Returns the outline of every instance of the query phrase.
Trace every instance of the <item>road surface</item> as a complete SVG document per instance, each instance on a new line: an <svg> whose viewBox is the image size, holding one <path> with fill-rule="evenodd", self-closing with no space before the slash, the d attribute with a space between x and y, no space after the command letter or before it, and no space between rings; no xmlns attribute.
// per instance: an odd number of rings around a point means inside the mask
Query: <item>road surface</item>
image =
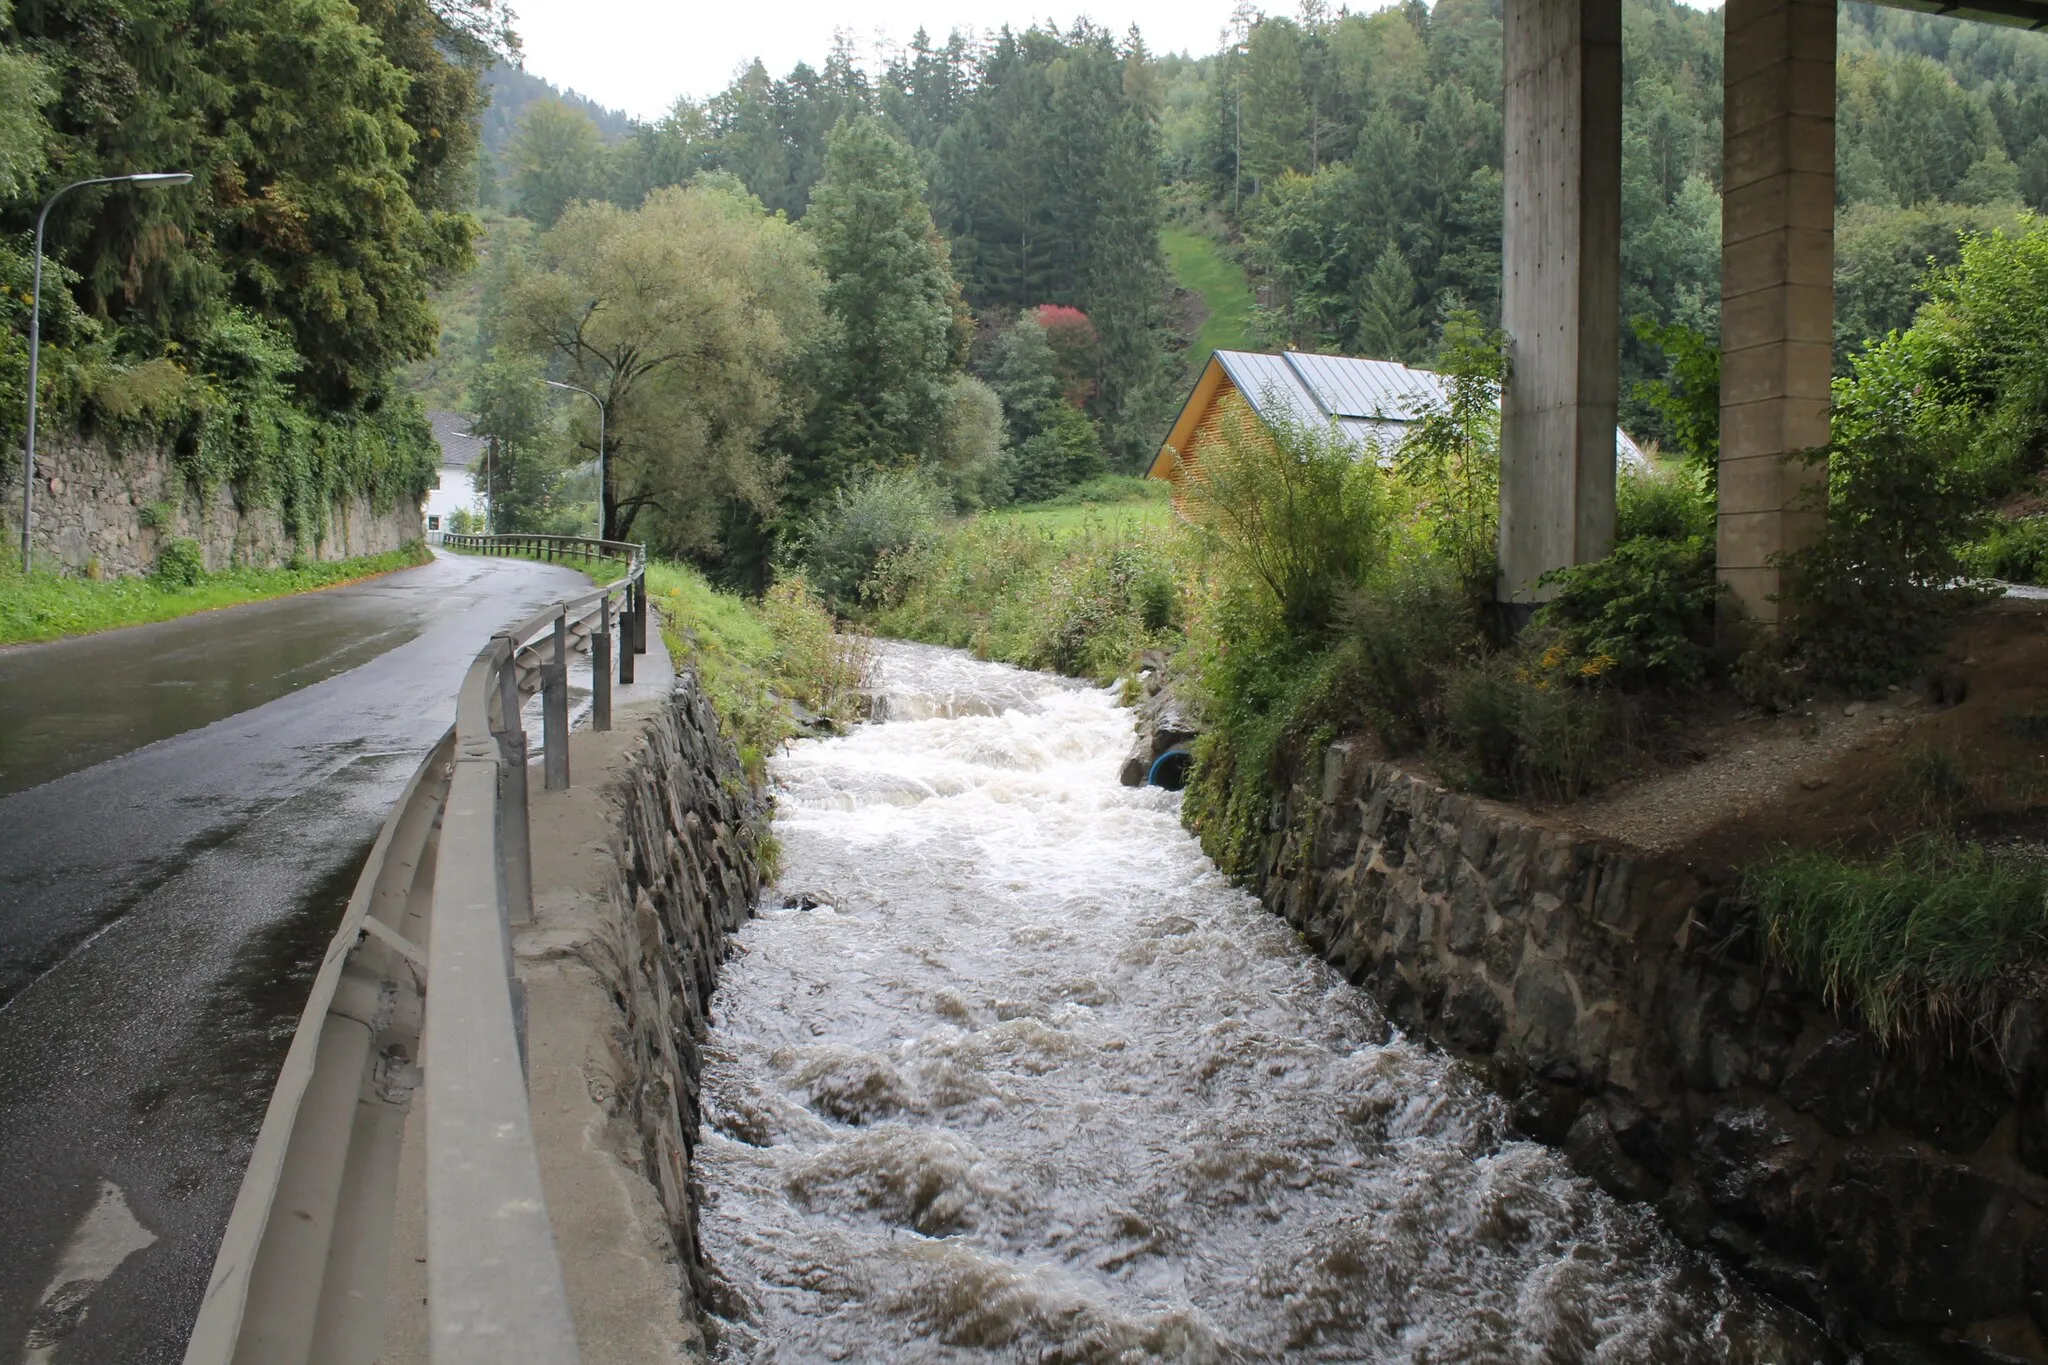
<svg viewBox="0 0 2048 1365"><path fill-rule="evenodd" d="M0 1362L177 1362L310 976L379 824L421 757L451 722L458 681L488 636L586 584L579 573L518 560L442 556L432 564L355 586L0 654L0 1172Z"/></svg>

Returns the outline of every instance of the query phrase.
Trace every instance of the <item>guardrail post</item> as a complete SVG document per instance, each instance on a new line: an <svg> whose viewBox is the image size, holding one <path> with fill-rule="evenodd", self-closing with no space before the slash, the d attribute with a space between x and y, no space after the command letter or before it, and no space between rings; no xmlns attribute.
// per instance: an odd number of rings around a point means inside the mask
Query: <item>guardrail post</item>
<svg viewBox="0 0 2048 1365"><path fill-rule="evenodd" d="M635 581L635 603L633 637L633 653L638 654L647 653L647 630L648 608L644 578Z"/></svg>
<svg viewBox="0 0 2048 1365"><path fill-rule="evenodd" d="M522 698L518 682L517 649L507 636L507 656L499 672L500 726L496 736L499 745L501 770L498 833L507 920L512 925L531 924L533 917L532 873L528 775L528 746L522 718Z"/></svg>
<svg viewBox="0 0 2048 1365"><path fill-rule="evenodd" d="M633 585L629 582L621 595L619 614L619 640L617 664L618 668L617 677L620 684L631 685L635 680L635 653L631 646L630 627Z"/></svg>
<svg viewBox="0 0 2048 1365"><path fill-rule="evenodd" d="M568 633L566 608L558 605L553 632L554 654L543 665L544 785L548 790L563 790L570 786L568 742L568 694L567 671Z"/></svg>
<svg viewBox="0 0 2048 1365"><path fill-rule="evenodd" d="M591 636L593 707L593 729L602 732L612 729L612 685L611 662L613 637L611 624L612 610L610 597L606 595L599 598L597 624Z"/></svg>

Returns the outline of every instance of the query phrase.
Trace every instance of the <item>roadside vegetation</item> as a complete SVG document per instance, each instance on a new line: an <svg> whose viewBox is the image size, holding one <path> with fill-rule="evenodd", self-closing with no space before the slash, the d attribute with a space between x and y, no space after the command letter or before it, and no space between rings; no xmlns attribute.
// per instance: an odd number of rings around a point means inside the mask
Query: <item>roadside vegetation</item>
<svg viewBox="0 0 2048 1365"><path fill-rule="evenodd" d="M754 602L716 588L695 567L657 560L648 566L646 585L661 622L663 640L679 668L695 668L749 774L757 783L765 780L765 761L785 740L807 733L826 733L860 719L869 658L865 637L843 631L799 577L783 581Z"/></svg>
<svg viewBox="0 0 2048 1365"><path fill-rule="evenodd" d="M1742 890L1756 908L1765 945L1835 1007L1860 1017L1883 1042L1964 1040L1987 1029L2013 990L2035 987L2034 973L2048 956L2048 864L1938 833L1909 840L1878 859L1847 859L1826 851L1789 851L1748 871Z"/></svg>
<svg viewBox="0 0 2048 1365"><path fill-rule="evenodd" d="M0 645L40 641L177 618L199 612L340 585L428 562L430 555L418 541L391 553L328 562L305 561L273 569L241 568L206 574L195 541L175 540L165 549L152 576L103 580L41 573L23 577L17 567L0 570Z"/></svg>

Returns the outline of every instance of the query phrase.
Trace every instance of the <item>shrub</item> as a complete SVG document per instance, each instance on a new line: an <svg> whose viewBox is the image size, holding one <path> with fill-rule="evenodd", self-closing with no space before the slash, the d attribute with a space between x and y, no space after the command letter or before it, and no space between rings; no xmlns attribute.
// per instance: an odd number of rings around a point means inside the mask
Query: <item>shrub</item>
<svg viewBox="0 0 2048 1365"><path fill-rule="evenodd" d="M1333 426L1263 421L1240 396L1233 395L1221 404L1217 441L1201 452L1199 464L1185 482L1186 514L1222 572L1269 595L1284 629L1315 634L1328 627L1344 594L1385 561L1391 522L1377 464L1356 458L1348 440Z"/></svg>
<svg viewBox="0 0 2048 1365"><path fill-rule="evenodd" d="M775 642L774 671L780 688L791 700L818 714L844 726L861 718L865 688L873 661L867 637L839 631L831 614L800 577L789 577L772 585L762 598L760 612Z"/></svg>
<svg viewBox="0 0 2048 1365"><path fill-rule="evenodd" d="M1444 729L1444 676L1479 654L1483 637L1473 603L1452 567L1435 557L1412 553L1366 588L1351 595L1340 615L1340 648L1347 656L1350 689L1358 707L1391 754L1420 750Z"/></svg>
<svg viewBox="0 0 2048 1365"><path fill-rule="evenodd" d="M1997 858L1981 847L1935 838L1900 846L1879 862L1853 861L1828 852L1786 851L1746 873L1742 890L1756 911L1766 947L1836 1008L1853 1008L1881 1039L1940 1033L1977 1022L1995 1007L2001 982L2016 964L2038 963L2048 951L2048 871L2037 864Z"/></svg>
<svg viewBox="0 0 2048 1365"><path fill-rule="evenodd" d="M1622 687L1698 684L1707 678L1715 662L1715 615L1719 594L1713 540L1695 534L1680 540L1641 538L1622 541L1607 559L1551 572L1541 580L1556 589L1556 597L1538 612L1537 623L1554 631L1569 652Z"/></svg>
<svg viewBox="0 0 2048 1365"><path fill-rule="evenodd" d="M1435 363L1449 382L1448 398L1427 410L1398 450L1396 463L1405 481L1421 495L1418 510L1438 552L1454 566L1474 602L1491 604L1496 593L1499 495L1499 411L1506 371L1505 334L1484 328L1476 314L1461 310L1446 320L1443 344Z"/></svg>
<svg viewBox="0 0 2048 1365"><path fill-rule="evenodd" d="M1616 537L1617 544L1645 538L1679 541L1699 536L1711 543L1716 533L1716 507L1711 485L1703 490L1698 480L1688 473L1668 474L1653 470L1626 468L1617 476Z"/></svg>
<svg viewBox="0 0 2048 1365"><path fill-rule="evenodd" d="M151 577L162 588L174 590L195 586L206 575L203 557L198 541L188 538L174 538L160 549Z"/></svg>
<svg viewBox="0 0 2048 1365"><path fill-rule="evenodd" d="M1258 872L1279 790L1289 768L1337 733L1330 714L1343 704L1342 665L1337 651L1285 626L1272 599L1249 581L1221 582L1191 627L1189 646L1194 698L1211 728L1196 742L1193 773L1185 789L1183 816L1215 863L1228 875L1245 879Z"/></svg>
<svg viewBox="0 0 2048 1365"><path fill-rule="evenodd" d="M808 525L803 559L811 579L834 611L849 611L859 602L864 587L884 558L901 554L933 537L942 511L941 497L928 481L912 471L877 472L851 487L839 489L831 505Z"/></svg>
<svg viewBox="0 0 2048 1365"><path fill-rule="evenodd" d="M1634 396L1654 411L1671 437L1671 445L1682 455L1692 479L1710 494L1715 490L1718 477L1721 349L1717 339L1680 324L1661 324L1646 316L1633 319L1633 329L1641 341L1664 352L1670 369L1667 378L1637 383Z"/></svg>
<svg viewBox="0 0 2048 1365"><path fill-rule="evenodd" d="M1930 300L1908 330L1892 334L1853 359L1850 375L1836 382L1825 530L1818 544L1788 559L1788 647L1819 682L1864 691L1901 678L1937 643L1953 610L1972 599L1955 585L1970 566L1958 551L1979 533L1988 500L2014 487L2041 462L2048 409L2048 225L2032 221L2024 233L1973 235L1962 244L1960 263L1929 276Z"/></svg>
<svg viewBox="0 0 2048 1365"><path fill-rule="evenodd" d="M1036 502L1050 499L1070 488L1102 475L1105 465L1097 427L1086 415L1060 399L1046 403L1039 413L1039 429L1020 444L1011 457L1010 494L1018 502Z"/></svg>
<svg viewBox="0 0 2048 1365"><path fill-rule="evenodd" d="M1984 577L2019 583L2048 583L2048 516L2038 516L2019 520L1997 522L1986 537L1967 552L1965 561L1972 572Z"/></svg>
<svg viewBox="0 0 2048 1365"><path fill-rule="evenodd" d="M168 500L157 500L140 507L137 514L138 522L145 529L160 531L169 529L175 525L177 513L177 505Z"/></svg>
<svg viewBox="0 0 2048 1365"><path fill-rule="evenodd" d="M1957 548L1968 541L1982 518L1982 481L1966 456L1967 431L1948 402L1928 393L1922 381L1930 337L1916 329L1881 342L1855 359L1852 376L1836 383L1824 529L1816 544L1788 557L1786 650L1823 685L1868 692L1904 677L1937 642L1955 610L1974 599L1958 586L1964 570Z"/></svg>
<svg viewBox="0 0 2048 1365"><path fill-rule="evenodd" d="M1605 696L1504 652L1449 673L1445 690L1448 735L1458 754L1471 766L1474 784L1498 796L1529 796L1556 801L1573 801L1592 787L1611 744L1612 722Z"/></svg>

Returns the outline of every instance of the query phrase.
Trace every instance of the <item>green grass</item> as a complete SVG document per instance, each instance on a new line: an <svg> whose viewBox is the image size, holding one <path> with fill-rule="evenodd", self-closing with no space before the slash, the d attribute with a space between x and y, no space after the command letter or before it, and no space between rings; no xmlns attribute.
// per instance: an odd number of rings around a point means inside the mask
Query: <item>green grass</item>
<svg viewBox="0 0 2048 1365"><path fill-rule="evenodd" d="M1834 1007L1852 1009L1883 1040L1955 1038L1957 1030L1982 1022L1995 1010L2013 972L2032 970L2048 958L2048 870L2038 864L1994 857L1979 846L1929 840L1900 846L1880 862L1855 861L1818 851L1788 851L1745 874L1744 893L1756 908L1767 947Z"/></svg>
<svg viewBox="0 0 2048 1365"><path fill-rule="evenodd" d="M979 518L1006 526L1037 531L1058 539L1089 531L1137 533L1164 530L1171 523L1170 486L1163 481L1124 476L1106 476L1069 490L1051 501L1015 506L984 514Z"/></svg>
<svg viewBox="0 0 2048 1365"><path fill-rule="evenodd" d="M1181 611L1181 584L1172 559L1180 540L1166 527L1166 503L1148 500L1104 505L1030 509L978 515L946 527L934 538L884 564L876 579L870 623L882 635L969 649L979 657L1106 681L1127 673L1142 650L1172 643Z"/></svg>
<svg viewBox="0 0 2048 1365"><path fill-rule="evenodd" d="M716 589L697 570L685 564L651 561L647 570L647 591L659 615L664 643L680 666L694 667L752 779L763 780L765 758L785 740L802 732L797 708L843 725L858 718L869 659L864 638L837 634L830 614L799 578L775 585L758 603Z"/></svg>
<svg viewBox="0 0 2048 1365"><path fill-rule="evenodd" d="M334 586L424 563L430 557L422 544L417 542L386 554L275 569L239 569L207 575L190 587L163 587L147 577L101 580L36 573L24 578L18 571L0 571L0 645L35 642L172 619L204 611Z"/></svg>
<svg viewBox="0 0 2048 1365"><path fill-rule="evenodd" d="M1224 254L1221 245L1208 235L1182 227L1163 228L1160 240L1175 282L1200 294L1210 314L1197 334L1190 358L1196 366L1204 365L1210 353L1219 349L1253 349L1251 326L1254 298L1243 269Z"/></svg>

